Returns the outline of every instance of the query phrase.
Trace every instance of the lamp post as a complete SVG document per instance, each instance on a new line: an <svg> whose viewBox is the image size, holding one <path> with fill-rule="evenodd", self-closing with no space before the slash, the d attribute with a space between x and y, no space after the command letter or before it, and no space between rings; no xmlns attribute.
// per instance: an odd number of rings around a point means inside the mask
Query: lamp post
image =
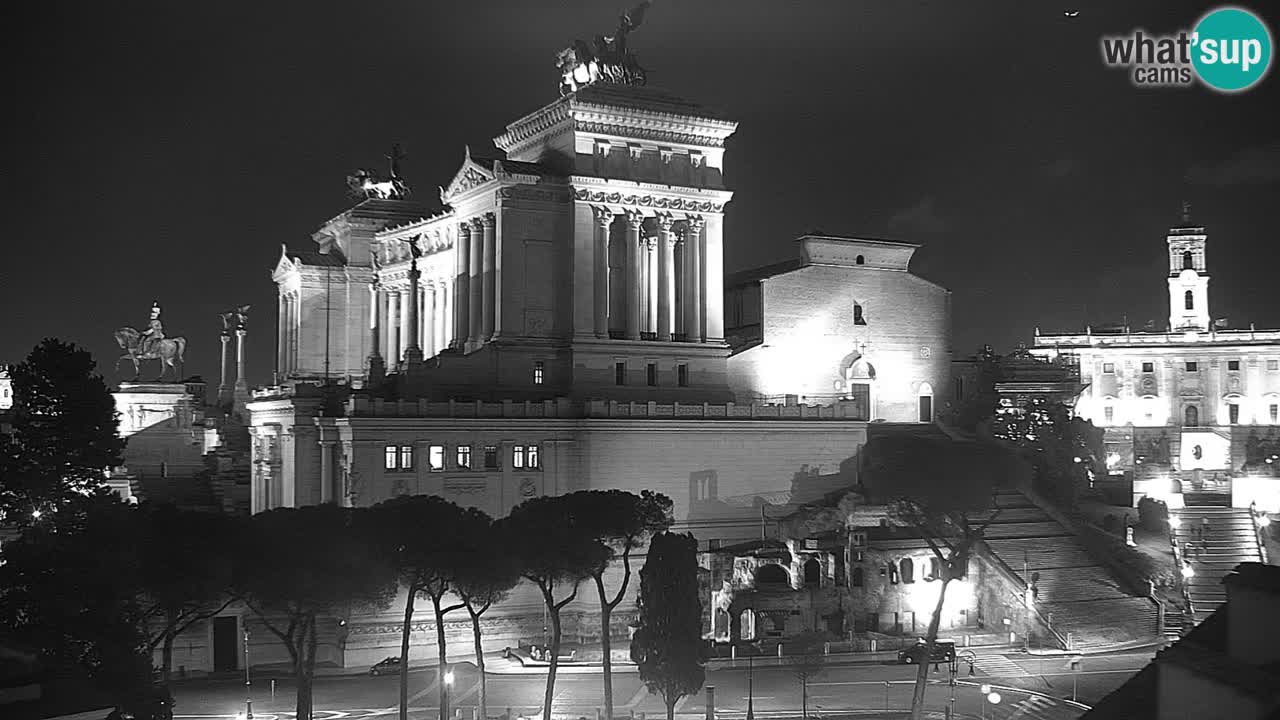
<svg viewBox="0 0 1280 720"><path fill-rule="evenodd" d="M754 656L749 654L748 659L748 706L746 714L746 720L754 720L753 701L753 660Z"/></svg>
<svg viewBox="0 0 1280 720"><path fill-rule="evenodd" d="M450 693L454 678L453 670L446 667L442 680L441 687L441 716L440 720L448 720L450 713Z"/></svg>
<svg viewBox="0 0 1280 720"><path fill-rule="evenodd" d="M245 660L245 678L246 700L246 711L245 716L246 720L253 720L254 715L252 709L250 672L249 653L249 643L250 633L246 626L243 632L243 640Z"/></svg>

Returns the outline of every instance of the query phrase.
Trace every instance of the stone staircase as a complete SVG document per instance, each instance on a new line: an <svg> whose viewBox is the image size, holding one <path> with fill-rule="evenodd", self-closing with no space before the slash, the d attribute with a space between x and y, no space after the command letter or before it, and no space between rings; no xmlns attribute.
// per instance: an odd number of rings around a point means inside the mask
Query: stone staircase
<svg viewBox="0 0 1280 720"><path fill-rule="evenodd" d="M1226 593L1221 580L1241 562L1262 562L1253 523L1248 509L1222 507L1214 505L1188 506L1175 512L1179 519L1174 535L1185 556L1189 556L1194 575L1185 581L1192 605L1192 621L1197 625L1226 602ZM1203 541L1198 536L1198 528L1205 528ZM1189 542L1193 548L1189 555L1185 550Z"/></svg>
<svg viewBox="0 0 1280 720"><path fill-rule="evenodd" d="M1128 640L1151 638L1157 635L1159 622L1157 606L1150 599L1133 596L1126 592L1106 567L1092 558L1080 540L1020 492L1003 491L995 497L1001 511L986 529L987 545L1007 566L1037 589L1035 602L1038 610L1058 633L1071 638L1076 649L1090 649ZM982 518L976 515L972 520L980 522Z"/></svg>

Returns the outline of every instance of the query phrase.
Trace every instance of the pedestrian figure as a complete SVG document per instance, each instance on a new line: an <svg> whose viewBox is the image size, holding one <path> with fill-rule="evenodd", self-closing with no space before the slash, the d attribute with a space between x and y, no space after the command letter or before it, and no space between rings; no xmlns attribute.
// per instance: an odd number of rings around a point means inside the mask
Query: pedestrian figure
<svg viewBox="0 0 1280 720"><path fill-rule="evenodd" d="M1208 529L1209 521L1207 517L1202 517L1201 522L1201 526L1200 533L1201 539L1203 539Z"/></svg>

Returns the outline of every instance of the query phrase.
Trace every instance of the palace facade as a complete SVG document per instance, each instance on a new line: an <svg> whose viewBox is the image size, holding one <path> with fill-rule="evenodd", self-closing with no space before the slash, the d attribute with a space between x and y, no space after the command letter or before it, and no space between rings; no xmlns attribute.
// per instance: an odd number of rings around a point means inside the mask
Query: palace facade
<svg viewBox="0 0 1280 720"><path fill-rule="evenodd" d="M1208 492L1230 497L1231 504L1244 508L1254 501L1272 511L1280 510L1280 501L1272 456L1280 452L1280 330L1230 329L1223 320L1211 320L1206 228L1192 222L1185 208L1181 221L1167 233L1169 316L1167 330L1122 327L1099 331L1087 327L1085 333L1043 334L1037 329L1032 352L1046 358L1066 357L1079 366L1081 382L1087 385L1075 407L1077 414L1105 430L1109 469L1114 473L1130 473L1134 478L1134 502L1147 494L1180 505L1183 492Z"/></svg>

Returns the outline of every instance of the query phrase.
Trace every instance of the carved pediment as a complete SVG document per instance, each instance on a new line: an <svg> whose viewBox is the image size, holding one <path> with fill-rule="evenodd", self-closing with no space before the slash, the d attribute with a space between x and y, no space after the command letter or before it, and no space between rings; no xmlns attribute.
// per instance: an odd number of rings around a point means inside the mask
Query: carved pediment
<svg viewBox="0 0 1280 720"><path fill-rule="evenodd" d="M281 246L282 253L272 273L272 277L274 281L279 282L281 278L290 273L296 271L296 266L293 260L289 256L287 246L283 244Z"/></svg>
<svg viewBox="0 0 1280 720"><path fill-rule="evenodd" d="M451 200L459 195L495 179L494 174L479 164L472 160L468 147L462 164L449 185L441 190L441 201L446 204L450 204Z"/></svg>

